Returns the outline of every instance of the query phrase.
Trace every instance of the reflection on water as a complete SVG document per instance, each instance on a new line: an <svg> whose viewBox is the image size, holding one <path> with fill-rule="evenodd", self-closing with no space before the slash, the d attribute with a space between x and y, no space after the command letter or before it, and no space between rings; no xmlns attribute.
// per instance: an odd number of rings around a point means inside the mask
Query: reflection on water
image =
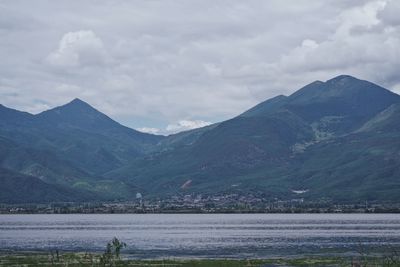
<svg viewBox="0 0 400 267"><path fill-rule="evenodd" d="M168 256L181 257L259 257L316 253L355 252L361 244L364 248L377 248L385 246L400 246L400 215L394 214L208 214L155 214L131 215L125 214L95 215L78 214L74 215L0 215L0 250L42 250L57 249L67 251L102 251L109 240L116 236L128 245L125 251L135 257L164 257Z"/></svg>

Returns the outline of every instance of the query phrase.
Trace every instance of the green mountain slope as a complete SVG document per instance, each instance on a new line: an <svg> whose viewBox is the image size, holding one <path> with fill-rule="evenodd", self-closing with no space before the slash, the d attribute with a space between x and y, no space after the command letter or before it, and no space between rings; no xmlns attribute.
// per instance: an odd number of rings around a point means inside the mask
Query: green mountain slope
<svg viewBox="0 0 400 267"><path fill-rule="evenodd" d="M70 202L87 201L99 199L99 197L87 191L69 189L61 186L48 184L36 177L20 174L6 169L0 168L0 185L1 183L0 203L36 203L59 202Z"/></svg>
<svg viewBox="0 0 400 267"><path fill-rule="evenodd" d="M122 182L109 181L100 174L122 166L133 159L142 155L164 137L141 133L121 125L93 108L81 100L76 99L66 105L35 115L7 108L3 106L0 107L0 167L20 173L37 177L47 183L64 186L73 189L85 189L112 199L130 196L134 193Z"/></svg>
<svg viewBox="0 0 400 267"><path fill-rule="evenodd" d="M400 132L400 104L398 103L392 105L386 109L379 113L370 120L365 123L361 128L356 131L358 132L364 132L385 133L392 132L396 133Z"/></svg>
<svg viewBox="0 0 400 267"><path fill-rule="evenodd" d="M325 197L340 200L353 200L369 198L382 199L394 199L388 195L372 192L378 183L383 186L382 192L388 190L400 192L390 181L400 180L397 161L382 161L381 157L387 154L392 155L397 148L397 137L400 133L397 129L390 136L367 136L354 132L370 124L377 126L377 121L383 122L381 117L400 102L400 96L374 84L348 76L339 76L326 82L313 82L288 97L281 96L265 101L237 117L205 130L191 144L158 154L135 160L131 164L110 172L106 176L123 180L150 194L170 194L182 192L180 186L191 179L191 188L186 192L212 192L231 191L234 184L236 190L258 190L269 193L272 197L294 197L293 189L310 190L303 196L316 199ZM397 125L395 121L399 122L396 116L392 116L392 125ZM365 176L363 184L358 180ZM383 144L394 144L390 148ZM344 185L350 185L346 190Z"/></svg>
<svg viewBox="0 0 400 267"><path fill-rule="evenodd" d="M147 196L161 197L178 194L234 192L239 193L259 192L272 199L288 199L300 197L296 192L303 190L301 197L308 200L323 199L352 202L366 200L389 201L400 201L400 163L399 159L400 143L400 96L375 84L349 76L341 75L325 82L317 81L305 86L290 96L279 96L265 101L234 118L202 128L184 132L165 137L146 134L124 127L77 98L63 106L36 115L12 110L0 105L0 164L9 187L13 185L10 177L22 174L35 177L39 190L69 190L68 192L85 192L96 199L133 199L137 191ZM15 200L0 189L0 200L11 202ZM60 200L66 199L63 194L59 195ZM47 197L45 201L54 201ZM182 188L185 183L190 185Z"/></svg>

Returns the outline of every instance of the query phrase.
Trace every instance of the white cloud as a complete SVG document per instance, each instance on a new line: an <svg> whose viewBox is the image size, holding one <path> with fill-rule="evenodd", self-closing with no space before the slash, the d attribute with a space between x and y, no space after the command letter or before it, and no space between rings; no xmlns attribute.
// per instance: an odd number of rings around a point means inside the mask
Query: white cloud
<svg viewBox="0 0 400 267"><path fill-rule="evenodd" d="M398 94L400 94L400 83L397 84L393 87L393 91Z"/></svg>
<svg viewBox="0 0 400 267"><path fill-rule="evenodd" d="M314 40L306 39L307 40L303 40L302 43L302 47L309 49L315 49L319 46L318 45Z"/></svg>
<svg viewBox="0 0 400 267"><path fill-rule="evenodd" d="M211 122L208 122L200 120L181 120L176 123L172 124L170 124L166 127L166 131L169 133L176 133L182 131L190 130L192 129L199 128L207 126L211 124Z"/></svg>
<svg viewBox="0 0 400 267"><path fill-rule="evenodd" d="M2 104L19 109L37 112L46 107L53 107L64 103L76 97L82 98L100 110L132 127L147 126L166 133L165 124L187 118L195 118L215 122L235 116L259 102L279 94L288 94L314 80L325 80L339 74L349 74L378 83L390 89L399 90L400 44L399 1L357 0L257 1L224 0L206 1L116 1L112 0L94 5L91 1L61 1L11 1L0 10L0 74L0 92ZM173 123L170 129L185 129L190 127Z"/></svg>
<svg viewBox="0 0 400 267"><path fill-rule="evenodd" d="M388 1L384 9L382 10L378 13L378 18L384 22L385 24L393 26L399 26L400 24L400 18L399 14L400 6L400 1L394 0L390 0L392 1Z"/></svg>
<svg viewBox="0 0 400 267"><path fill-rule="evenodd" d="M215 64L211 63L207 63L203 64L203 65L207 73L212 76L219 76L223 73L222 72L221 68L217 67Z"/></svg>
<svg viewBox="0 0 400 267"><path fill-rule="evenodd" d="M211 124L211 122L204 121L200 120L180 120L175 123L168 124L164 129L150 127L146 127L136 128L136 130L143 132L154 134L158 134L165 135L173 134L178 132L190 130L207 126Z"/></svg>
<svg viewBox="0 0 400 267"><path fill-rule="evenodd" d="M140 127L142 128L137 128L138 131L146 133L155 134L160 134L160 129L156 128L146 127Z"/></svg>
<svg viewBox="0 0 400 267"><path fill-rule="evenodd" d="M106 54L102 40L91 30L80 30L82 31L70 32L66 33L59 42L59 46L57 50L48 55L46 60L49 64L57 66L69 67L73 67L89 65L94 65L104 63L106 58Z"/></svg>
<svg viewBox="0 0 400 267"><path fill-rule="evenodd" d="M371 1L363 5L354 7L340 13L337 17L338 25L334 33L328 38L318 43L311 40L304 40L301 45L283 55L280 61L276 63L278 71L281 75L289 74L297 76L301 74L307 79L317 73L320 75L319 80L327 79L338 74L350 74L390 87L394 86L400 79L396 73L399 66L400 54L400 30L385 24L380 18L387 8L394 8L388 6L385 1Z"/></svg>

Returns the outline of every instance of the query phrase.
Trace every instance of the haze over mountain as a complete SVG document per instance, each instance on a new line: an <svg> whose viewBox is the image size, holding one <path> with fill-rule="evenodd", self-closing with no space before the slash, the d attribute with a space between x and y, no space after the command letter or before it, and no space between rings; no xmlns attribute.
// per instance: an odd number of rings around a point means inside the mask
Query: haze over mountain
<svg viewBox="0 0 400 267"><path fill-rule="evenodd" d="M117 199L133 199L137 191L148 197L163 197L174 194L232 192L242 193L259 192L270 198L290 199L298 196L294 191L306 191L300 196L308 200L327 199L352 202L365 200L388 201L398 201L400 197L400 120L400 96L375 84L349 76L341 75L325 82L316 81L305 86L289 96L279 96L265 101L232 119L201 128L172 135L166 137L142 133L123 126L119 124L81 100L76 99L65 105L34 115L0 106L0 162L2 183L8 185L0 190L0 201L12 203L22 202L79 201ZM35 194L27 195L27 190L20 184L34 184ZM190 180L190 188L180 187Z"/></svg>

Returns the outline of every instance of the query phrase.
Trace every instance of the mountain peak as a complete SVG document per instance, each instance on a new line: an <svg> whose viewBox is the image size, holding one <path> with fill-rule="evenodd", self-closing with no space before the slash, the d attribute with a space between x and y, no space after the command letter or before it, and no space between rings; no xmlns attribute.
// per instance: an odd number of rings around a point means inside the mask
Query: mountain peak
<svg viewBox="0 0 400 267"><path fill-rule="evenodd" d="M80 115L89 114L97 114L101 113L96 109L86 102L78 98L76 98L71 101L65 104L43 112L42 113L54 112L59 114L64 113L70 113L68 114L75 113L79 113Z"/></svg>
<svg viewBox="0 0 400 267"><path fill-rule="evenodd" d="M323 82L319 80L314 80L316 81L312 82L309 84L307 85L320 85L324 83L325 82Z"/></svg>
<svg viewBox="0 0 400 267"><path fill-rule="evenodd" d="M77 106L88 107L92 107L89 104L82 100L78 98L74 98L73 100L63 106Z"/></svg>
<svg viewBox="0 0 400 267"><path fill-rule="evenodd" d="M352 76L348 75L346 75L342 74L326 81L326 83L330 83L331 84L336 83L340 83L344 84L348 82L360 81L362 81Z"/></svg>
<svg viewBox="0 0 400 267"><path fill-rule="evenodd" d="M74 98L70 103L85 103L85 104L87 103L82 100L78 98Z"/></svg>
<svg viewBox="0 0 400 267"><path fill-rule="evenodd" d="M359 97L363 97L367 94L374 94L378 97L385 94L389 93L391 94L388 90L370 82L356 78L352 76L348 75L340 75L335 77L324 82L318 81L313 82L305 86L299 90L293 93L290 97L292 102L316 102L327 101L328 99L339 98L345 98L349 100L349 101L358 95Z"/></svg>
<svg viewBox="0 0 400 267"><path fill-rule="evenodd" d="M93 121L103 120L107 120L105 121L111 120L105 115L97 110L93 107L87 103L78 98L76 98L68 103L43 112L37 115L40 117L53 120L56 122L63 122L67 121L71 124L75 124L79 122L84 124L86 123L90 124L95 122Z"/></svg>

